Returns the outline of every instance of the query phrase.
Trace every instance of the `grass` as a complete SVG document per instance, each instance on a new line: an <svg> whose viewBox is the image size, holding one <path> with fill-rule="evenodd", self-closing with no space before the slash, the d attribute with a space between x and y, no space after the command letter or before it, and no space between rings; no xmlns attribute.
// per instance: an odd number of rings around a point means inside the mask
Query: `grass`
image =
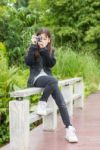
<svg viewBox="0 0 100 150"><path fill-rule="evenodd" d="M81 53L77 53L73 51L70 49L64 50L63 48L59 48L56 52L56 56L57 60L56 66L53 69L53 73L58 79L62 79L76 77L83 77L85 85L85 95L88 95L93 92L97 90L100 82L100 64L97 60L92 54L88 53L85 54Z"/></svg>

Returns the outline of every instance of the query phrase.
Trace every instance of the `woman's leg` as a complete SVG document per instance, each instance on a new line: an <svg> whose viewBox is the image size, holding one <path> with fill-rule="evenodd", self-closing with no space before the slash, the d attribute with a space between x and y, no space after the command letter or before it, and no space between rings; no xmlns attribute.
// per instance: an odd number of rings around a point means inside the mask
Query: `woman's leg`
<svg viewBox="0 0 100 150"><path fill-rule="evenodd" d="M58 107L63 121L66 127L66 128L71 125L69 116L68 112L67 107L62 94L60 90L59 89L58 84L54 84L54 89L52 95L52 96L54 99Z"/></svg>
<svg viewBox="0 0 100 150"><path fill-rule="evenodd" d="M40 76L42 77L38 78L34 85L36 87L43 87L44 89L44 91L42 96L40 100L41 101L46 101L47 103L48 98L50 95L51 94L55 101L58 107L63 121L66 127L67 127L71 125L68 112L67 109L64 99L59 89L57 80L53 77L51 76Z"/></svg>
<svg viewBox="0 0 100 150"><path fill-rule="evenodd" d="M44 89L43 94L40 100L45 103L47 102L48 98L50 95L51 94L55 101L58 106L64 125L65 123L66 129L66 134L65 138L70 142L78 142L78 139L75 133L75 128L71 125L68 112L67 109L64 99L59 89L57 80L54 77L50 76L41 76L41 77L36 80L38 81L36 81L34 86L37 87L43 87Z"/></svg>

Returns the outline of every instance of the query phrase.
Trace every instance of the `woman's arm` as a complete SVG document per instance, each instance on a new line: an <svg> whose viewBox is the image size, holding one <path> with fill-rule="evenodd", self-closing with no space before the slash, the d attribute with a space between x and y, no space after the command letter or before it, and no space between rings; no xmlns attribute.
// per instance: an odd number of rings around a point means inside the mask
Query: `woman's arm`
<svg viewBox="0 0 100 150"><path fill-rule="evenodd" d="M43 47L40 51L40 54L45 61L46 64L44 64L48 67L52 67L56 64L56 60L54 54L54 50L51 55L49 54L48 49L44 48Z"/></svg>
<svg viewBox="0 0 100 150"><path fill-rule="evenodd" d="M37 45L33 44L31 44L31 45L28 52L27 56L25 56L25 62L28 66L32 66L34 64L35 60L34 54L37 49Z"/></svg>

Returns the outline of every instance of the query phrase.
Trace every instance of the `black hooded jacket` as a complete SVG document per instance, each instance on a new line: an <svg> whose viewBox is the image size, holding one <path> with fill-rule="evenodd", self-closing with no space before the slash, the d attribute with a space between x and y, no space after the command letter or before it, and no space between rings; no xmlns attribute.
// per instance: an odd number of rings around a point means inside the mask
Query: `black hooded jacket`
<svg viewBox="0 0 100 150"><path fill-rule="evenodd" d="M31 87L35 85L33 85L34 79L39 73L40 73L41 69L45 69L44 70L48 75L52 75L51 68L56 64L56 60L54 56L54 50L50 56L49 52L47 48L44 48L40 49L40 56L38 60L36 58L35 60L35 55L34 55L37 50L37 45L35 45L31 44L31 45L28 52L27 56L25 56L25 60L26 66L27 64L30 68L30 75L28 81L28 87Z"/></svg>

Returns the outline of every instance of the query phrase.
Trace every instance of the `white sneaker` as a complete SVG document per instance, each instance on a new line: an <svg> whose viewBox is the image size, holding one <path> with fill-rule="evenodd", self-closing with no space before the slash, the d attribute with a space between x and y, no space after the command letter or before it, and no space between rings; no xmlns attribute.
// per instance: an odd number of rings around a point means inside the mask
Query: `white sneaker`
<svg viewBox="0 0 100 150"><path fill-rule="evenodd" d="M39 101L38 104L36 112L38 115L46 115L47 113L46 109L47 107L47 103L44 101Z"/></svg>
<svg viewBox="0 0 100 150"><path fill-rule="evenodd" d="M73 126L69 126L66 130L66 138L65 136L66 140L67 140L72 143L77 142L78 142L78 139L75 133L75 128Z"/></svg>

